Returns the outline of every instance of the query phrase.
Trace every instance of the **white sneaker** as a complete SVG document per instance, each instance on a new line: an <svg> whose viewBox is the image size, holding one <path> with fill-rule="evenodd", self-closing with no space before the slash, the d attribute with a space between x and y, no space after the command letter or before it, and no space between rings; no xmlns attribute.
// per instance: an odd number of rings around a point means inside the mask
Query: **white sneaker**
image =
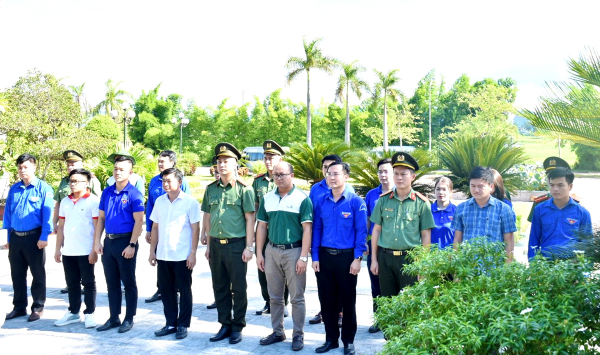
<svg viewBox="0 0 600 355"><path fill-rule="evenodd" d="M85 328L94 328L98 325L97 324L95 320L93 312L92 314L85 314Z"/></svg>
<svg viewBox="0 0 600 355"><path fill-rule="evenodd" d="M81 318L79 314L73 314L69 311L67 311L63 317L55 322L54 324L57 326L64 326L70 324L81 322Z"/></svg>

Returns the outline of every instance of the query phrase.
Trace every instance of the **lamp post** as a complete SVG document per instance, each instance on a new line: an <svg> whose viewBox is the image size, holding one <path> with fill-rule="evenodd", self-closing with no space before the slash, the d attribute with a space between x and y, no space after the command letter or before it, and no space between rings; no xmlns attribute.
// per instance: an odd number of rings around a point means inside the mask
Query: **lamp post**
<svg viewBox="0 0 600 355"><path fill-rule="evenodd" d="M135 116L135 112L130 109L129 103L125 102L121 108L122 112L123 134L123 149L126 149L126 127L128 123L130 123ZM110 111L110 115L116 123L120 123L118 121L121 116L120 111L116 109Z"/></svg>
<svg viewBox="0 0 600 355"><path fill-rule="evenodd" d="M188 125L190 120L187 118L185 116L183 112L180 112L178 116L179 117L180 127L180 155L182 152L182 129ZM178 120L178 118L177 117L173 117L172 122L173 124L177 124Z"/></svg>

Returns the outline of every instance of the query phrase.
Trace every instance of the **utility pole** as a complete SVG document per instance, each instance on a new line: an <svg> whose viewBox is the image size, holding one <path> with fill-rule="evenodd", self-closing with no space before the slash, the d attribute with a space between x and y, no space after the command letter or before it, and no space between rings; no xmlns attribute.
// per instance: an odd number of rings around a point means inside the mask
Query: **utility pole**
<svg viewBox="0 0 600 355"><path fill-rule="evenodd" d="M431 151L432 147L432 130L431 111L431 87L432 79L430 76L429 81L429 151Z"/></svg>

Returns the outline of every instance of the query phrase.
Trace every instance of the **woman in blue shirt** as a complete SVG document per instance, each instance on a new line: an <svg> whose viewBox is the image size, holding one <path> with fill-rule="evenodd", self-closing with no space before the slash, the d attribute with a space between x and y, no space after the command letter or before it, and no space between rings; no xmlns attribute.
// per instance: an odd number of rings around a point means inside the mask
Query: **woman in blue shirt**
<svg viewBox="0 0 600 355"><path fill-rule="evenodd" d="M448 177L443 176L435 179L434 190L436 201L432 204L431 209L436 227L431 230L431 244L437 244L441 248L451 247L454 240L454 230L450 227L457 207L450 201L453 190L453 183Z"/></svg>

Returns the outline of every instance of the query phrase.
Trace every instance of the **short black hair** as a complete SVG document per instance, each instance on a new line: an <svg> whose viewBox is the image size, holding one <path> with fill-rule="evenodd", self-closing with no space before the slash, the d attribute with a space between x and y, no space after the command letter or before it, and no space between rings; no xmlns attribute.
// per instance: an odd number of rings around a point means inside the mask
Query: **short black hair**
<svg viewBox="0 0 600 355"><path fill-rule="evenodd" d="M24 163L25 162L29 161L33 164L36 165L37 161L36 157L30 154L26 153L21 155L16 159L16 165L18 166Z"/></svg>
<svg viewBox="0 0 600 355"><path fill-rule="evenodd" d="M183 173L178 169L173 167L173 168L166 169L164 170L160 173L161 177L162 178L163 178L168 175L174 174L177 180L181 182L183 178Z"/></svg>
<svg viewBox="0 0 600 355"><path fill-rule="evenodd" d="M489 184L493 184L494 182L494 178L493 173L491 169L486 167L476 166L478 167L473 168L468 177L468 179L469 183L472 179L481 179L487 183Z"/></svg>
<svg viewBox="0 0 600 355"><path fill-rule="evenodd" d="M557 167L557 168L549 170L547 174L548 181L549 180L564 177L568 183L568 184L572 184L574 180L575 177L573 172L569 169L562 167Z"/></svg>
<svg viewBox="0 0 600 355"><path fill-rule="evenodd" d="M76 174L82 175L86 176L88 183L91 182L92 175L90 171L83 169L74 169L69 173L69 177L71 177Z"/></svg>
<svg viewBox="0 0 600 355"><path fill-rule="evenodd" d="M162 157L168 157L171 162L173 162L174 166L175 166L177 161L177 157L175 152L170 150L164 150L159 154L159 158Z"/></svg>
<svg viewBox="0 0 600 355"><path fill-rule="evenodd" d="M341 161L335 161L335 162L329 165L328 170L333 166L340 165L342 166L344 172L349 175L350 173L350 168L349 164L346 163Z"/></svg>
<svg viewBox="0 0 600 355"><path fill-rule="evenodd" d="M331 160L332 160L335 162L342 162L342 160L339 155L335 154L331 154L329 155L325 155L327 156L323 157L321 164L323 165L324 161Z"/></svg>
<svg viewBox="0 0 600 355"><path fill-rule="evenodd" d="M115 164L119 162L128 161L130 162L133 167L135 164L133 159L127 156L119 156L115 158L114 162Z"/></svg>
<svg viewBox="0 0 600 355"><path fill-rule="evenodd" d="M377 167L380 167L381 165L388 164L392 164L392 159L390 158L386 158L379 160L379 162L377 163Z"/></svg>

